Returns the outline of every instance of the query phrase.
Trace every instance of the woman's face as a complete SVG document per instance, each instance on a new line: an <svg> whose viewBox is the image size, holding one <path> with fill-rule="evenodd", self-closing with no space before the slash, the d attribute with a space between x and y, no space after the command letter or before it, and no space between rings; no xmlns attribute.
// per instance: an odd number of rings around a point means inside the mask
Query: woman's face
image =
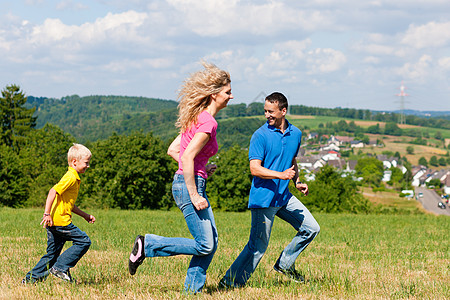
<svg viewBox="0 0 450 300"><path fill-rule="evenodd" d="M231 84L229 83L226 85L225 85L219 93L215 94L212 95L213 99L217 103L217 107L220 109L226 107L229 101L230 100L234 98L231 91Z"/></svg>

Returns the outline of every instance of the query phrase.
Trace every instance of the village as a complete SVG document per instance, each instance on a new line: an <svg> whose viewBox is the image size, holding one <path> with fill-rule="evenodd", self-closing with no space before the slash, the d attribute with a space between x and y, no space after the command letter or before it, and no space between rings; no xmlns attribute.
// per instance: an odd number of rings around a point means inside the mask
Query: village
<svg viewBox="0 0 450 300"><path fill-rule="evenodd" d="M354 180L361 181L363 178L355 176L355 167L358 162L356 159L350 159L343 157L342 153L361 149L367 147L382 147L377 140L369 140L367 144L350 136L332 136L322 136L322 142L317 144L317 147L308 147L306 142L300 149L298 159L298 166L305 174L306 180L314 180L315 176L315 172L325 165L329 165L337 169L341 174L341 176L351 176ZM446 208L443 203L448 205L449 201L448 196L450 193L450 168L438 168L434 169L423 165L413 165L410 170L412 179L410 184L413 188L422 187L427 187L431 189L435 189L441 197L443 206L439 205L439 208ZM382 182L386 183L391 180L392 168L398 168L404 175L408 169L402 164L402 160L398 157L384 154L379 154L375 155L367 153L368 156L372 156L383 163L384 170ZM417 199L422 196L420 192L416 196L413 190L400 191L407 197L414 197ZM317 133L309 133L306 137L306 141L310 140L317 139ZM440 188L432 184L440 181Z"/></svg>

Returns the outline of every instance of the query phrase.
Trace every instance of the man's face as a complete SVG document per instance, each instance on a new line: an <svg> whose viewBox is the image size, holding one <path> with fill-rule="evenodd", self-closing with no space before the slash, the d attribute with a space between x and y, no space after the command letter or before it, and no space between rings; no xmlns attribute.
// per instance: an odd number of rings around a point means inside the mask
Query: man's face
<svg viewBox="0 0 450 300"><path fill-rule="evenodd" d="M279 109L278 102L274 102L272 103L268 101L265 101L264 109L265 113L265 116L269 123L269 125L273 126L280 129L283 120L286 114L286 107L281 110Z"/></svg>

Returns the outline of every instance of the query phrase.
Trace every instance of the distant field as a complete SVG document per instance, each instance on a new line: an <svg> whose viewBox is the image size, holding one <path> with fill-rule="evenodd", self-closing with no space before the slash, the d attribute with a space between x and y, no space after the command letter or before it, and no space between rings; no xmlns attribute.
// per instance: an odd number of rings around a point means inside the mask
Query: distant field
<svg viewBox="0 0 450 300"><path fill-rule="evenodd" d="M366 128L373 125L380 124L381 129L385 127L385 122L374 121L364 120L357 120L339 117L315 116L290 115L286 117L293 122L291 123L302 128L306 126L309 128L318 128L319 124L323 124L324 125L328 122L336 122L341 120L345 120L348 122L352 121L358 126ZM431 137L435 137L434 136L439 130L444 138L450 138L450 130L425 127L416 126L407 124L399 124L398 126L403 129L407 130L416 129L424 130L428 132Z"/></svg>
<svg viewBox="0 0 450 300"><path fill-rule="evenodd" d="M230 213L218 212L216 218L219 234L219 247L208 271L206 289L196 299L450 299L450 286L448 281L450 260L449 218L444 216L422 215L401 216L393 215L354 215L314 214L321 227L321 233L297 260L297 268L306 276L306 284L292 283L273 271L272 267L280 252L295 234L292 228L277 218L275 222L270 245L256 272L245 288L221 292L217 288L218 281L247 242L250 222L250 213ZM79 217L74 216L74 223L89 234L93 243L91 248L72 271L76 284L67 284L53 277L40 284L23 286L20 281L44 253L46 246L46 233L39 225L42 209L16 209L0 208L0 299L170 299L183 298L180 294L189 260L188 256L146 259L133 278L127 272L127 261L133 240L137 234L152 233L163 235L190 237L181 212L100 210L91 211L97 218L96 224L88 224Z"/></svg>
<svg viewBox="0 0 450 300"><path fill-rule="evenodd" d="M399 197L399 191L383 191L373 192L372 188L364 187L362 189L363 196L373 203L377 205L381 205L385 207L396 209L413 210L418 209L416 210L422 211L426 213L423 209L422 205L417 201L412 199L408 200L407 198L403 198Z"/></svg>

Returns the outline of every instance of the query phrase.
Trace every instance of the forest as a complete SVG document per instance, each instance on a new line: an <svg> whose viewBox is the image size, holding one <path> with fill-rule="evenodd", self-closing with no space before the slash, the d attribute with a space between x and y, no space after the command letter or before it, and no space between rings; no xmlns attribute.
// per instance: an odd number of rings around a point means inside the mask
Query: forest
<svg viewBox="0 0 450 300"><path fill-rule="evenodd" d="M80 207L134 209L171 209L174 205L171 193L171 182L178 165L166 154L168 145L178 133L174 125L177 115L177 101L137 97L107 96L92 96L86 97L70 96L58 99L27 97L18 85L9 85L2 92L0 107L2 113L0 155L0 184L1 206L18 207L38 207L43 205L49 189L57 182L67 169L66 152L73 142L84 143L93 153L90 169L82 176L82 186L77 202ZM220 112L217 118L219 123L218 138L220 147L219 153L210 160L218 165L218 170L208 181L208 195L213 208L225 211L243 211L247 209L248 193L252 179L248 166L248 143L253 132L264 123L262 103L231 105ZM316 180L310 183L311 194L302 201L314 211L338 213L382 213L384 208L374 206L359 193L360 185L348 177L341 177L335 169L326 165L316 176ZM332 132L345 131L357 134L369 130L346 122L320 125L318 130ZM317 109L316 112L367 118L382 118L368 111L338 109ZM449 126L449 120L431 118L420 121L429 125ZM381 166L360 163L360 175L373 176L373 172L366 172ZM313 113L313 109L294 105L290 110L305 114ZM401 130L394 126L386 126L383 130ZM396 114L382 116L389 122Z"/></svg>

